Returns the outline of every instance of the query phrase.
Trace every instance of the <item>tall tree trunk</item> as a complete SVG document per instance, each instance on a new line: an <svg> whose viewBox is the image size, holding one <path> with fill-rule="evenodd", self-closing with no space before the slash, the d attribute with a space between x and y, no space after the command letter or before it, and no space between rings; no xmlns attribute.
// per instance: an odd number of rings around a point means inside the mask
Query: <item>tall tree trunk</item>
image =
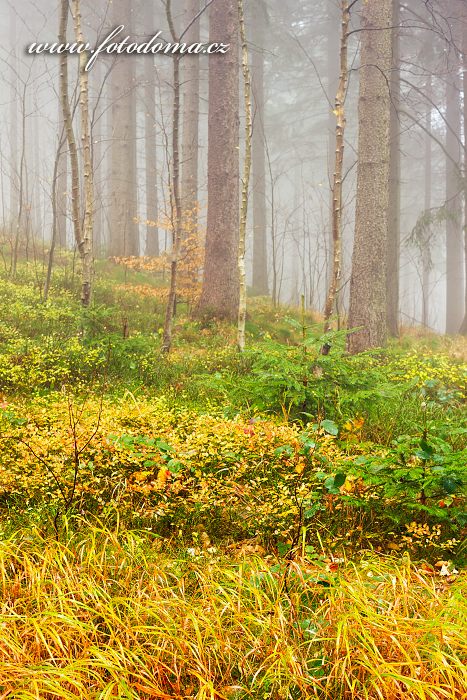
<svg viewBox="0 0 467 700"><path fill-rule="evenodd" d="M202 292L199 307L200 313L233 320L237 318L239 298L238 257L239 227L239 74L238 51L238 16L236 0L218 0L210 6L210 37L216 41L230 44L230 51L225 55L211 54L209 58L208 177L208 206L205 263Z"/></svg>
<svg viewBox="0 0 467 700"><path fill-rule="evenodd" d="M144 60L144 102L145 124L145 166L146 188L146 215L148 223L146 227L146 255L156 257L160 255L158 219L159 217L158 206L157 171L156 112L155 89L155 67L153 57L146 56ZM146 1L144 5L144 20L146 29L153 28L155 19L154 3Z"/></svg>
<svg viewBox="0 0 467 700"><path fill-rule="evenodd" d="M83 306L89 306L91 300L93 269L93 237L94 203L93 171L89 106L89 82L86 67L88 56L87 51L79 54L79 96L82 150L84 189L84 212L82 228L82 240L79 248L80 252L82 269L81 302ZM81 44L85 43L82 28L80 0L72 0L72 6L74 18L75 36L76 41Z"/></svg>
<svg viewBox="0 0 467 700"><path fill-rule="evenodd" d="M342 75L340 64L342 60L342 22L345 12L343 6L339 12L338 3L328 2L327 7L327 92L329 101L328 124L328 175L331 188L330 195L329 218L329 227L325 241L325 251L326 255L325 266L325 285L327 292L330 286L334 261L334 229L335 209L333 180L335 175L336 155L336 116L332 107L338 92L340 79ZM346 2L346 7L350 3Z"/></svg>
<svg viewBox="0 0 467 700"><path fill-rule="evenodd" d="M73 118L71 113L68 82L68 54L65 52L60 55L60 80L59 91L64 125L68 147L70 161L71 179L71 211L75 243L79 249L82 242L80 196L79 164L78 157L78 152L73 125ZM68 0L61 0L61 5L59 35L59 42L66 44L69 7Z"/></svg>
<svg viewBox="0 0 467 700"><path fill-rule="evenodd" d="M343 171L346 121L345 112L345 102L348 79L348 35L350 20L349 1L343 0L342 7L342 15L340 49L340 63L338 88L336 93L334 114L336 119L334 144L335 146L334 171L332 189L332 264L325 306L325 332L330 331L330 319L333 313L337 297L339 281L341 277L342 259L342 241Z"/></svg>
<svg viewBox="0 0 467 700"><path fill-rule="evenodd" d="M246 275L245 268L246 232L249 197L249 189L252 159L252 115L251 92L251 77L245 27L245 18L243 0L238 0L238 11L242 60L245 116L245 156L242 183L242 192L239 237L238 266L239 272L239 300L237 346L241 353L245 347L245 334L247 299Z"/></svg>
<svg viewBox="0 0 467 700"><path fill-rule="evenodd" d="M429 311L430 293L431 261L431 249L430 232L428 231L425 240L421 241L422 281L422 324L424 328L428 328L430 324L430 315ZM425 175L424 182L424 209L426 213L430 210L432 202L432 139L430 135L432 127L431 121L432 115L431 105L428 103L425 120L425 135L424 139L425 143L424 171ZM431 75L427 79L426 92L428 99L431 100Z"/></svg>
<svg viewBox="0 0 467 700"><path fill-rule="evenodd" d="M110 232L109 251L111 256L139 256L139 228L136 222L137 214L136 173L136 122L134 57L122 55L116 57L111 76L112 122L111 176L112 196L110 214ZM132 0L113 0L112 18L114 25L125 24L125 34L132 35Z"/></svg>
<svg viewBox="0 0 467 700"><path fill-rule="evenodd" d="M392 64L391 29L392 23L392 0L380 0L365 3L362 8L361 59L358 115L359 121L357 187L355 234L350 285L349 328L357 330L348 336L348 349L352 354L383 345L387 337L386 312L386 291L389 185L389 143L390 97L388 86Z"/></svg>
<svg viewBox="0 0 467 700"><path fill-rule="evenodd" d="M180 99L181 95L180 76L180 54L173 54L173 96L172 131L172 164L171 183L172 187L171 200L172 242L170 280L170 284L164 324L163 335L162 351L168 354L172 345L172 326L176 303L178 266L182 236L182 215L180 189L180 154L179 150L180 134ZM177 37L174 26L171 4L171 0L166 0L166 13L172 39L176 43Z"/></svg>
<svg viewBox="0 0 467 700"><path fill-rule="evenodd" d="M56 205L56 235L57 245L61 248L66 248L67 210L67 189L68 173L67 152L64 143L61 149L58 147L58 155L59 159L57 167ZM58 126L58 130L60 134L65 132L64 118L60 90L58 108L59 113Z"/></svg>
<svg viewBox="0 0 467 700"><path fill-rule="evenodd" d="M400 144L400 130L398 109L400 100L400 0L393 0L392 58L392 69L390 81L391 100L390 117L390 144L389 207L388 249L387 266L387 322L389 334L393 337L397 337L399 333L399 290L400 256L400 166L401 161Z"/></svg>
<svg viewBox="0 0 467 700"><path fill-rule="evenodd" d="M266 200L266 174L264 133L265 127L264 63L264 36L267 23L267 12L263 2L256 0L251 4L252 26L252 32L254 32L254 47L252 51L251 68L254 122L252 136L253 205L253 271L252 285L256 294L265 296L269 294L268 275L267 245Z"/></svg>
<svg viewBox="0 0 467 700"><path fill-rule="evenodd" d="M92 155L94 175L93 177L94 181L95 203L93 246L94 255L99 257L103 254L104 244L104 180L103 176L105 155L103 146L104 140L104 128L106 115L102 107L104 89L103 80L103 62L97 61L91 72L91 79L93 84L95 96L94 105L94 118L92 126L92 145L93 143Z"/></svg>
<svg viewBox="0 0 467 700"><path fill-rule="evenodd" d="M461 181L461 148L460 144L461 124L459 78L459 68L457 56L453 56L453 66L451 74L447 76L446 89L446 120L447 124L446 135L446 201L449 214L446 223L446 334L454 334L458 332L462 322L464 313L464 291L463 287L464 267L462 224Z"/></svg>
<svg viewBox="0 0 467 700"><path fill-rule="evenodd" d="M200 64L199 57L187 55L182 63L184 92L183 97L183 127L182 158L181 201L183 221L183 232L184 236L196 233L198 218L198 171L199 129L199 102ZM184 43L193 44L200 41L200 20L193 21L200 11L200 0L186 0L183 23L183 27L190 27L183 37Z"/></svg>
<svg viewBox="0 0 467 700"><path fill-rule="evenodd" d="M14 4L10 4L9 11L9 27L11 46L10 65L10 121L10 215L12 222L16 221L18 212L19 186L18 178L19 174L18 143L18 121L19 117L18 92L18 77L17 72L18 68L16 38L16 12Z"/></svg>
<svg viewBox="0 0 467 700"><path fill-rule="evenodd" d="M463 335L467 335L467 8L464 3L463 12L462 56L463 78L463 134L464 138L463 143L463 178L464 190L463 194L464 198L464 292L464 317L459 332Z"/></svg>

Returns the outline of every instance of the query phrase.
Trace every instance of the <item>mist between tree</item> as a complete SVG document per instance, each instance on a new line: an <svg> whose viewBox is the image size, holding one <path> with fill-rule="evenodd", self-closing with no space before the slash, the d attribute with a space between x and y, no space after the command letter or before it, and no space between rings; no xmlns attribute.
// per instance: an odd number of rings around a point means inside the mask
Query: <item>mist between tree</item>
<svg viewBox="0 0 467 700"><path fill-rule="evenodd" d="M244 2L244 42L241 37L236 2L192 0L148 3L124 0L96 4L83 0L71 3L66 17L60 3L23 1L2 9L1 77L7 97L2 106L1 223L6 267L14 272L19 255L42 263L53 272L55 254L68 249L81 257L126 259L143 255L173 259L185 236L197 236L205 253L194 277L200 293L193 306L233 319L238 316L240 221L245 216L244 279L248 294L270 297L273 305L290 304L323 313L327 327L362 327L362 347L380 344L402 326L419 326L436 332L465 330L465 108L465 20L463 3L453 0L447 13L445 3L352 2L316 1L311 9L305 1ZM56 40L40 41L55 25Z"/></svg>

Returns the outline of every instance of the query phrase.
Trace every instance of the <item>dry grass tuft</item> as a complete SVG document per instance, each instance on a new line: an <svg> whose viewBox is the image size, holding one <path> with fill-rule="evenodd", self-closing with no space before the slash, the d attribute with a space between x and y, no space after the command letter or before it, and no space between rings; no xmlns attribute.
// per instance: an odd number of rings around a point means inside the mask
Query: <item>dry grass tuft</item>
<svg viewBox="0 0 467 700"><path fill-rule="evenodd" d="M37 533L19 533L0 544L0 698L21 700L78 699L82 700L180 698L201 700L280 699L451 700L465 698L467 689L465 624L466 608L462 576L451 584L417 570L410 562L373 559L347 566L327 580L322 571L305 562L292 564L285 582L283 565L257 558L238 562L211 555L191 561L187 554L177 556L161 553L145 535L128 532L113 533L97 527L71 537L66 545L40 537Z"/></svg>

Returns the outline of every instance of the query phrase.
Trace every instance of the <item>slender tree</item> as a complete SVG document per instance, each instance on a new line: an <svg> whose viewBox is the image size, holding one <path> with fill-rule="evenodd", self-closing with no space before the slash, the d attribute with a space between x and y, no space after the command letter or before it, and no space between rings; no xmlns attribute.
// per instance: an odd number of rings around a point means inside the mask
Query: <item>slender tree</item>
<svg viewBox="0 0 467 700"><path fill-rule="evenodd" d="M265 33L268 23L268 15L265 3L257 0L251 4L251 19L253 48L250 52L251 56L251 70L253 109L252 153L253 237L253 255L252 286L257 295L268 295L269 291L268 278L267 242L266 183L265 130L265 110L264 63Z"/></svg>
<svg viewBox="0 0 467 700"><path fill-rule="evenodd" d="M218 0L210 6L210 36L212 40L230 44L230 51L226 54L211 54L209 58L208 168L208 209L205 259L202 291L199 307L200 313L233 320L237 319L239 296L238 259L239 225L239 73L238 50L238 13L236 0Z"/></svg>
<svg viewBox="0 0 467 700"><path fill-rule="evenodd" d="M373 0L362 5L361 62L358 114L359 122L356 215L354 248L353 252L348 327L357 330L349 335L348 346L350 352L355 353L384 344L387 335L386 314L386 287L389 189L389 138L390 104L389 82L392 63L391 27L392 23L392 0Z"/></svg>
<svg viewBox="0 0 467 700"><path fill-rule="evenodd" d="M464 210L464 279L465 288L464 311L464 317L460 329L460 334L467 335L467 6L464 4L462 16L463 21L462 42L463 90L463 158Z"/></svg>
<svg viewBox="0 0 467 700"><path fill-rule="evenodd" d="M89 106L89 81L86 66L88 59L88 52L82 52L79 57L79 98L84 188L83 186L83 197L84 209L82 221L81 239L79 245L82 269L82 277L81 300L83 306L89 306L91 299L93 268L93 236L94 214L94 201L93 168L91 138L91 128ZM72 0L72 7L76 41L81 44L85 43L82 28L81 7L80 0Z"/></svg>
<svg viewBox="0 0 467 700"><path fill-rule="evenodd" d="M183 86L183 117L181 157L182 161L181 186L181 202L184 233L196 231L198 218L198 175L199 131L200 99L199 89L200 81L200 61L198 56L188 55L182 60ZM183 37L183 41L189 45L200 41L200 0L185 0L185 9L183 23L187 30Z"/></svg>
<svg viewBox="0 0 467 700"><path fill-rule="evenodd" d="M345 102L348 79L348 36L350 20L349 0L342 0L342 21L341 26L339 79L335 101L334 113L336 121L334 143L335 148L334 169L332 189L332 263L325 307L325 330L330 330L330 319L334 309L339 282L341 277L342 259L342 237L343 173L346 119L345 114Z"/></svg>
<svg viewBox="0 0 467 700"><path fill-rule="evenodd" d="M446 224L446 333L454 334L459 331L463 318L463 306L464 298L463 287L464 259L463 254L461 180L461 113L458 54L456 47L451 47L451 70L446 79L446 141L445 145L446 157L446 206L448 213Z"/></svg>
<svg viewBox="0 0 467 700"><path fill-rule="evenodd" d="M156 257L160 254L158 221L159 215L157 179L158 174L157 165L157 142L156 137L157 133L155 87L155 68L153 59L145 56L144 63L144 88L145 142L145 165L146 187L146 215L148 223L146 227L146 255ZM154 2L145 1L143 5L143 13L146 30L154 27Z"/></svg>
<svg viewBox="0 0 467 700"><path fill-rule="evenodd" d="M182 238L182 215L180 185L180 101L181 95L180 70L181 54L175 53L172 58L173 70L173 100L172 123L172 158L171 181L171 207L172 241L170 276L170 284L164 323L162 351L168 354L172 345L172 328L176 302L177 288L178 265ZM166 13L171 37L174 42L178 41L173 19L171 0L166 0Z"/></svg>
<svg viewBox="0 0 467 700"><path fill-rule="evenodd" d="M400 92L400 0L393 0L392 58L392 69L390 77L390 95L391 99L390 116L390 162L389 185L389 214L387 264L387 322L389 334L394 337L398 336L399 330L399 285L400 263L400 215L401 205L400 182L400 167L401 163L399 114Z"/></svg>
<svg viewBox="0 0 467 700"><path fill-rule="evenodd" d="M245 347L245 332L247 301L246 273L245 268L246 232L249 197L249 191L252 157L252 115L251 92L251 76L249 64L249 56L246 36L243 0L238 0L238 11L242 60L245 118L245 151L242 184L241 211L240 218L238 264L239 274L239 300L237 344L241 353Z"/></svg>

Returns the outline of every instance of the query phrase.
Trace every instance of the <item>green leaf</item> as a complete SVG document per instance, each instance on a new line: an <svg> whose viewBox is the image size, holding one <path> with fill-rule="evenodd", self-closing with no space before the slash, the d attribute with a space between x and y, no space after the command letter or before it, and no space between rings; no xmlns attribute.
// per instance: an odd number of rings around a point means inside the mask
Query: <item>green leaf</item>
<svg viewBox="0 0 467 700"><path fill-rule="evenodd" d="M179 461L175 459L172 459L167 462L167 467L171 473L176 474L183 468L183 464Z"/></svg>
<svg viewBox="0 0 467 700"><path fill-rule="evenodd" d="M346 474L342 473L339 473L335 475L334 480L334 487L337 489L341 488L344 484L346 480Z"/></svg>
<svg viewBox="0 0 467 700"><path fill-rule="evenodd" d="M440 480L440 484L444 491L448 494L454 494L462 487L463 483L461 479L451 476L445 476Z"/></svg>
<svg viewBox="0 0 467 700"><path fill-rule="evenodd" d="M339 431L338 427L334 421L329 420L325 420L321 421L320 426L325 432L331 435L336 436L338 435Z"/></svg>

